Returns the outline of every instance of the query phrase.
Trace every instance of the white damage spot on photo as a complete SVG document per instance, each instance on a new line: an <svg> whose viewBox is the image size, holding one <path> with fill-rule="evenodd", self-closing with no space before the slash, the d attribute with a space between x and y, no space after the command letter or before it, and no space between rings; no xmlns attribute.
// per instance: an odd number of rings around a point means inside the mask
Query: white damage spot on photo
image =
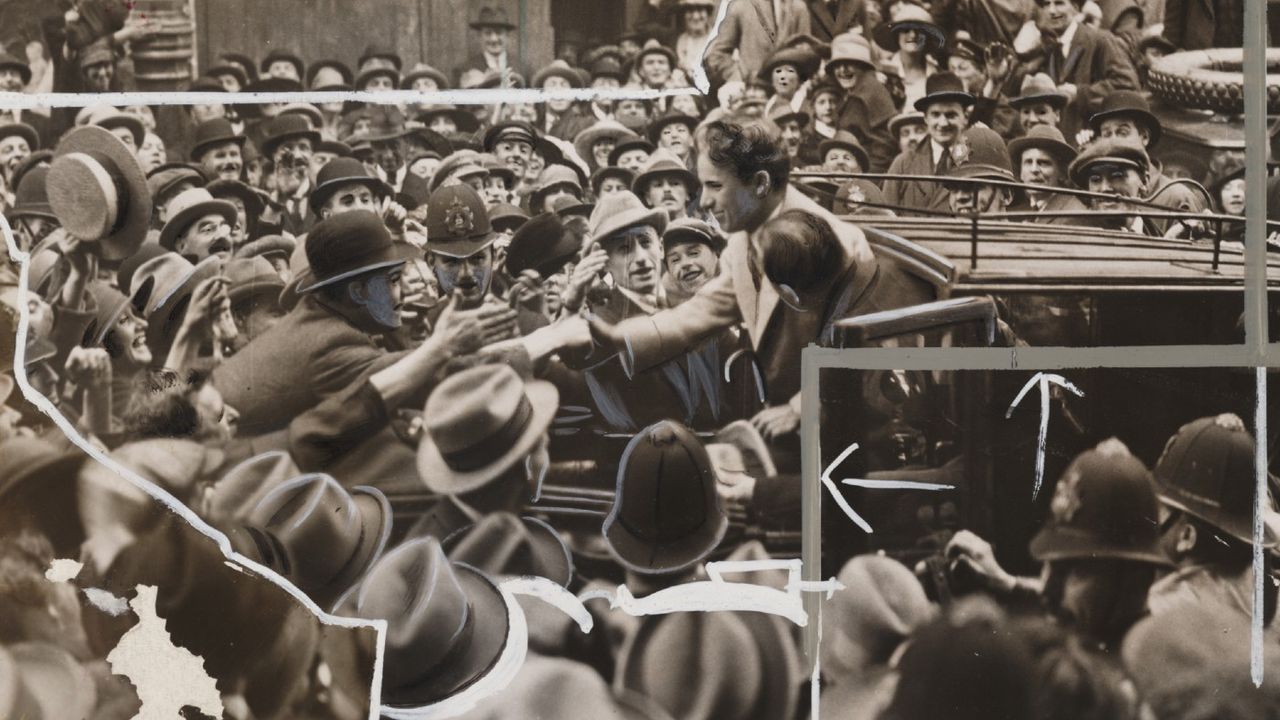
<svg viewBox="0 0 1280 720"><path fill-rule="evenodd" d="M125 633L107 658L113 673L127 677L133 684L142 703L141 711L134 720L167 720L179 716L182 708L190 706L209 716L221 717L224 709L214 680L206 674L201 658L174 644L165 626L165 621L156 614L157 587L138 585L135 598L128 603L139 619L139 623Z"/></svg>
<svg viewBox="0 0 1280 720"><path fill-rule="evenodd" d="M75 578L79 573L83 567L83 563L70 559L60 558L52 561L48 570L46 571L45 576L50 582L66 582Z"/></svg>

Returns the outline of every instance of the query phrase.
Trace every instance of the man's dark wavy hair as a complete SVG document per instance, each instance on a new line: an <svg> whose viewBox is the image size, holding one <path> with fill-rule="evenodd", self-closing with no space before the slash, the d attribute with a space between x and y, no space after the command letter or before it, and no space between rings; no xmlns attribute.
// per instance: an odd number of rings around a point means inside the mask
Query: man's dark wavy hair
<svg viewBox="0 0 1280 720"><path fill-rule="evenodd" d="M207 376L196 372L181 373L168 369L144 372L135 383L123 420L126 435L129 441L153 438L190 438L195 436L200 427L200 418L192 397L205 383Z"/></svg>
<svg viewBox="0 0 1280 720"><path fill-rule="evenodd" d="M700 127L695 136L697 151L705 155L714 165L731 167L736 177L745 182L750 182L757 172L764 171L769 174L771 190L778 191L787 185L792 162L781 139L781 132L775 124L764 118L727 118L708 123Z"/></svg>

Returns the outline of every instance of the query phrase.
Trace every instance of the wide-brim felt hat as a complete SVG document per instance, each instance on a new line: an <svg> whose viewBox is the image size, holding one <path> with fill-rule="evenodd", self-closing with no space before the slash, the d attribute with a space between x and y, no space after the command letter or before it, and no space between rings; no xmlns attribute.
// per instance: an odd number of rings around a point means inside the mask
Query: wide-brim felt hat
<svg viewBox="0 0 1280 720"><path fill-rule="evenodd" d="M159 245L168 250L174 250L178 238L188 227L191 223L206 215L213 214L219 215L230 225L234 225L238 220L235 206L226 200L213 199L201 202L183 208L169 217L162 228L159 237Z"/></svg>
<svg viewBox="0 0 1280 720"><path fill-rule="evenodd" d="M555 529L542 520L534 517L518 517L510 513L501 512L488 514L478 522L455 531L441 542L441 547L452 562L466 564L488 574L497 582L501 576L533 576L542 577L567 588L573 580L573 563L571 553Z"/></svg>
<svg viewBox="0 0 1280 720"><path fill-rule="evenodd" d="M593 156L592 148L598 141L606 139L613 139L615 143L628 139L639 137L636 133L620 123L610 120L602 120L579 132L573 140L573 146L579 157L585 161L589 161Z"/></svg>
<svg viewBox="0 0 1280 720"><path fill-rule="evenodd" d="M519 207L508 203L498 203L490 208L490 221L493 228L500 231L510 229L513 233L530 220L529 215Z"/></svg>
<svg viewBox="0 0 1280 720"><path fill-rule="evenodd" d="M373 67L363 71L356 77L355 84L355 88L363 90L368 81L379 76L385 76L391 79L392 87L399 87L400 81L400 75L394 68L380 67Z"/></svg>
<svg viewBox="0 0 1280 720"><path fill-rule="evenodd" d="M38 134L34 127L25 123L17 122L0 125L0 138L12 136L18 136L23 138L27 143L30 151L34 152L38 150L40 143Z"/></svg>
<svg viewBox="0 0 1280 720"><path fill-rule="evenodd" d="M559 77L565 80L573 87L577 87L583 85L583 78L576 70L563 60L557 59L537 71L532 78L531 87L541 88L546 80L552 77Z"/></svg>
<svg viewBox="0 0 1280 720"><path fill-rule="evenodd" d="M243 258L276 254L291 257L297 248L297 243L293 238L280 235L266 235L245 243L234 251L233 257Z"/></svg>
<svg viewBox="0 0 1280 720"><path fill-rule="evenodd" d="M439 89L445 89L449 87L449 83L448 79L443 72L429 65L420 65L414 67L411 71L401 77L400 84L401 89L411 89L413 82L421 78L430 78L435 80Z"/></svg>
<svg viewBox="0 0 1280 720"><path fill-rule="evenodd" d="M827 151L834 148L843 148L848 150L856 156L860 167L865 171L870 168L869 156L866 150L861 144L856 137L846 131L839 131L836 135L819 143L818 150L818 158L825 158Z"/></svg>
<svg viewBox="0 0 1280 720"><path fill-rule="evenodd" d="M804 44L799 46L784 47L774 52L766 61L758 73L759 77L763 79L769 79L774 68L788 64L795 67L802 81L812 77L817 71L821 62L820 56Z"/></svg>
<svg viewBox="0 0 1280 720"><path fill-rule="evenodd" d="M634 178L630 187L639 197L642 191L647 191L648 184L661 177L672 176L679 178L685 185L691 196L698 187L698 181L696 175L679 162L653 162L652 156L650 161Z"/></svg>
<svg viewBox="0 0 1280 720"><path fill-rule="evenodd" d="M1149 104L1140 93L1133 91L1118 91L1110 95L1104 100L1102 109L1088 117L1088 124L1095 134L1099 132L1102 122L1109 119L1128 116L1134 118L1145 127L1150 137L1146 147L1155 148L1164 133L1159 119L1149 109Z"/></svg>
<svg viewBox="0 0 1280 720"><path fill-rule="evenodd" d="M266 200L261 192L241 181L236 180L216 179L204 187L217 199L224 199L228 197L235 197L245 204L247 219L252 226L264 210L266 205ZM247 232L252 228L246 228Z"/></svg>
<svg viewBox="0 0 1280 720"><path fill-rule="evenodd" d="M635 173L630 170L613 165L609 165L600 168L595 171L589 181L593 194L597 196L600 194L600 189L604 180L612 177L621 180L626 187L630 188L635 177Z"/></svg>
<svg viewBox="0 0 1280 720"><path fill-rule="evenodd" d="M175 337L197 285L220 274L223 264L220 257L210 256L197 263L176 283L168 287L156 288L153 278L147 278L138 283L139 287L133 294L132 301L135 305L145 304L147 308L147 338L152 347L166 347Z"/></svg>
<svg viewBox="0 0 1280 720"><path fill-rule="evenodd" d="M59 143L46 182L50 205L61 224L71 235L96 241L103 259L110 261L122 260L132 254L144 241L151 218L152 200L145 176L133 151L106 129L94 126L84 126L69 131Z"/></svg>
<svg viewBox="0 0 1280 720"><path fill-rule="evenodd" d="M1009 98L1009 105L1016 109L1032 104L1041 103L1046 103L1055 109L1061 111L1066 105L1068 101L1066 94L1059 91L1047 76L1041 77L1033 76L1024 83L1021 95Z"/></svg>
<svg viewBox="0 0 1280 720"><path fill-rule="evenodd" d="M645 56L653 54L660 54L667 58L673 69L677 67L678 63L678 59L674 51L669 47L659 43L655 40L650 40L645 45L637 54L632 62L632 68L639 68Z"/></svg>
<svg viewBox="0 0 1280 720"><path fill-rule="evenodd" d="M622 154L634 150L642 150L647 154L652 154L656 148L654 144L644 137L636 136L637 137L620 140L609 155L609 161L610 165L617 165L618 160Z"/></svg>
<svg viewBox="0 0 1280 720"><path fill-rule="evenodd" d="M541 213L528 220L514 233L507 251L506 262L508 273L514 277L526 270L534 268L544 279L556 272L578 253L580 247L572 233L567 232L558 214L549 211Z"/></svg>
<svg viewBox="0 0 1280 720"><path fill-rule="evenodd" d="M928 11L918 5L906 4L897 18L884 22L875 29L873 38L877 44L891 52L896 52L900 49L898 34L905 29L915 29L922 32L932 40L932 48L926 46L926 52L934 52L946 46L946 36L942 29L934 22Z"/></svg>
<svg viewBox="0 0 1280 720"><path fill-rule="evenodd" d="M668 212L663 208L646 208L634 193L617 192L600 199L591 217L590 242L602 242L614 234L624 229L635 226L646 225L654 228L660 236L666 229L669 219Z"/></svg>
<svg viewBox="0 0 1280 720"><path fill-rule="evenodd" d="M246 88L250 81L249 77L242 67L236 64L224 61L217 63L205 70L204 76L214 78L220 75L231 75L235 77L241 89Z"/></svg>
<svg viewBox="0 0 1280 720"><path fill-rule="evenodd" d="M1019 164L1021 156L1026 149L1042 149L1054 156L1061 166L1060 171L1068 168L1077 156L1077 150L1064 140L1061 132L1056 129L1045 126L1035 126L1026 134L1010 141L1008 145L1009 154L1014 165Z"/></svg>
<svg viewBox="0 0 1280 720"><path fill-rule="evenodd" d="M424 432L418 447L417 464L419 475L429 490L442 494L462 494L481 488L506 472L512 464L523 458L536 446L554 416L559 405L559 392L553 384L543 381L533 380L524 382L525 399L528 404L527 420L516 431L512 439L493 451L483 466L472 469L457 469L449 464L431 433Z"/></svg>
<svg viewBox="0 0 1280 720"><path fill-rule="evenodd" d="M416 118L428 126L432 117L440 116L447 117L453 121L458 131L464 133L473 133L480 129L480 121L469 111L452 106L437 105L424 108L417 113Z"/></svg>
<svg viewBox="0 0 1280 720"><path fill-rule="evenodd" d="M698 118L676 111L670 111L665 114L651 121L646 130L646 135L649 141L656 147L659 143L661 132L667 125L679 123L687 126L692 134L700 122Z"/></svg>

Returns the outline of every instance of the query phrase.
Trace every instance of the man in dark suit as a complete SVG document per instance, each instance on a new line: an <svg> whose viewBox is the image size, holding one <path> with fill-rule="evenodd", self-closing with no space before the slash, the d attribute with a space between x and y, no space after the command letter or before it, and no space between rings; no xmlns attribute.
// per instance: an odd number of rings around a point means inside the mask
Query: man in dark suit
<svg viewBox="0 0 1280 720"><path fill-rule="evenodd" d="M927 95L915 102L915 109L923 113L928 137L911 152L897 155L887 173L897 175L926 175L945 176L955 163L951 151L952 145L969 125L968 110L975 102L974 97L965 91L959 78L947 71L930 76L926 81ZM948 194L942 183L918 180L902 180L890 178L885 181L883 189L886 202L908 212L912 209L944 212L948 211Z"/></svg>
<svg viewBox="0 0 1280 720"><path fill-rule="evenodd" d="M824 42L831 42L834 37L862 26L865 21L865 0L812 0L809 4L811 19L811 34Z"/></svg>
<svg viewBox="0 0 1280 720"><path fill-rule="evenodd" d="M1106 97L1117 90L1138 90L1139 83L1136 69L1122 40L1109 32L1091 27L1081 22L1081 0L1037 0L1035 22L1044 39L1041 47L1022 68L1023 73L1045 72L1069 99L1063 115L1061 128L1066 137L1074 137L1088 116L1099 111Z"/></svg>
<svg viewBox="0 0 1280 720"><path fill-rule="evenodd" d="M624 366L633 375L687 351L698 342L739 323L745 325L763 377L769 407L757 414L752 421L769 439L793 434L800 426L800 350L821 337L805 333L810 327L804 312L787 312L784 298L792 302L796 293L769 280L762 260L761 231L768 221L790 210L800 210L825 224L836 237L840 269L853 269L838 296L848 297L842 317L906 306L933 299L900 282L892 267L879 263L861 229L832 215L789 184L790 161L776 126L766 120L720 120L702 126L697 133L698 175L702 183L701 205L729 235L719 274L679 307L613 324L597 317L590 321L596 340L620 352Z"/></svg>
<svg viewBox="0 0 1280 720"><path fill-rule="evenodd" d="M512 51L510 40L511 34L518 27L509 21L505 9L499 8L483 7L470 27L478 32L481 38L481 46L477 51L468 56L466 62L455 68L454 81L456 86L461 86L462 75L470 70L477 70L489 77L495 77L503 87L513 86L512 77L513 73L521 78L528 78L529 74L523 62Z"/></svg>

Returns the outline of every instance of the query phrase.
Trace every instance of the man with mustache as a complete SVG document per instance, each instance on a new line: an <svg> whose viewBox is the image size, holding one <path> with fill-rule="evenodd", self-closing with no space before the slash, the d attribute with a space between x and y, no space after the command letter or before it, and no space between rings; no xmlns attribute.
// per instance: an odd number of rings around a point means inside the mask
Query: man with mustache
<svg viewBox="0 0 1280 720"><path fill-rule="evenodd" d="M280 225L284 231L297 235L306 232L310 224L307 196L311 186L310 169L311 155L321 139L319 133L313 129L307 119L297 114L289 113L272 119L267 126L267 134L262 144L262 152L273 162L275 187L272 198L281 214Z"/></svg>
<svg viewBox="0 0 1280 720"><path fill-rule="evenodd" d="M194 188L177 195L168 205L168 218L160 232L159 241L161 246L183 256L195 264L212 255L230 256L232 249L231 241L232 227L238 222L235 206L228 201L216 199L204 188Z"/></svg>
<svg viewBox="0 0 1280 720"><path fill-rule="evenodd" d="M198 125L195 130L195 141L190 154L191 160L201 165L206 175L212 178L231 181L240 179L243 168L243 147L247 138L243 135L235 132L230 122L224 118L213 118Z"/></svg>
<svg viewBox="0 0 1280 720"><path fill-rule="evenodd" d="M691 195L697 184L697 179L674 154L664 148L657 150L649 159L636 177L632 184L632 189L648 208L661 208L667 211L669 219L673 221L687 217Z"/></svg>
<svg viewBox="0 0 1280 720"><path fill-rule="evenodd" d="M1022 182L1049 187L1065 187L1067 183L1066 171L1077 155L1076 151L1066 142L1061 132L1054 126L1040 125L1032 128L1022 137L1013 140L1008 144L1013 167L1017 169ZM1051 215L1033 217L1030 221L1047 224L1080 224L1085 217L1086 208L1080 198L1074 195L1043 190L1026 189L1027 202L1010 209L1015 210L1030 210L1043 213L1075 212L1080 214L1074 217L1055 217Z"/></svg>

